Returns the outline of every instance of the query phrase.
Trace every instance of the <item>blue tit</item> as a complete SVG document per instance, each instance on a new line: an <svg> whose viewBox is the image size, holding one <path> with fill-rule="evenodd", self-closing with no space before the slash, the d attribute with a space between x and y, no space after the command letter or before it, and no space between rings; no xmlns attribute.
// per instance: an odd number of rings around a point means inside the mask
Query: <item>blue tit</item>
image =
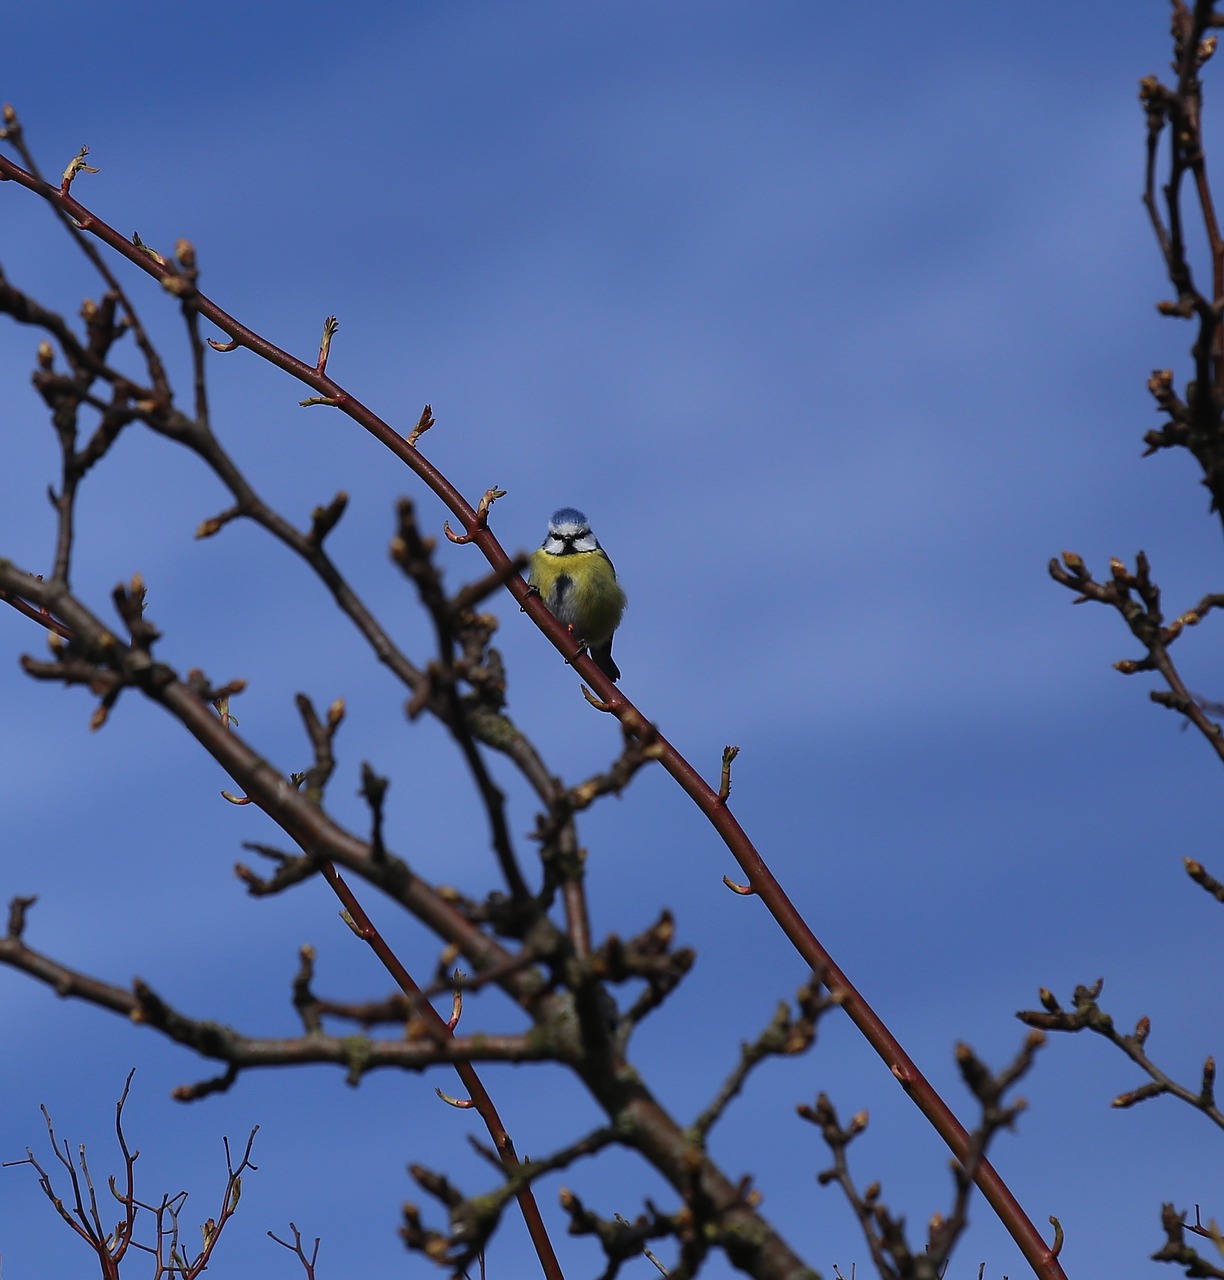
<svg viewBox="0 0 1224 1280"><path fill-rule="evenodd" d="M602 672L615 682L621 674L611 655L613 633L620 624L627 601L611 562L591 530L585 515L572 507L558 509L549 521L548 534L541 547L530 555L528 579L552 614L578 637Z"/></svg>

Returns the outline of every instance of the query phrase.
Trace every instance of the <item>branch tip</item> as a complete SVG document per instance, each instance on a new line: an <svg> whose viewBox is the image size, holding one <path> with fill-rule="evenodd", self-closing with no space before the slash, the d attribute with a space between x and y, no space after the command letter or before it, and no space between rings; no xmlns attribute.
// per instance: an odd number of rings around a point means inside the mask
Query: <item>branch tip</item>
<svg viewBox="0 0 1224 1280"><path fill-rule="evenodd" d="M332 340L339 327L339 322L336 316L330 315L325 319L316 368L316 372L322 376L325 372L330 352Z"/></svg>
<svg viewBox="0 0 1224 1280"><path fill-rule="evenodd" d="M462 1099L453 1097L447 1094L438 1087L435 1091L438 1097L447 1104L458 1109L471 1109L474 1105L471 1099Z"/></svg>
<svg viewBox="0 0 1224 1280"><path fill-rule="evenodd" d="M1056 1258L1060 1255L1065 1239L1064 1231L1058 1218L1054 1215L1050 1215L1048 1220L1054 1228L1054 1238L1051 1248L1051 1257Z"/></svg>
<svg viewBox="0 0 1224 1280"><path fill-rule="evenodd" d="M60 196L66 196L77 174L83 172L94 174L100 172L99 168L89 165L85 158L90 154L90 147L82 146L77 154L63 172L60 188Z"/></svg>
<svg viewBox="0 0 1224 1280"><path fill-rule="evenodd" d="M165 267L167 262L163 256L150 246L143 242L138 232L133 232L131 239L132 245L160 266Z"/></svg>
<svg viewBox="0 0 1224 1280"><path fill-rule="evenodd" d="M585 685L580 685L581 693L589 704L596 709L602 712L608 713L612 712L615 705L600 698L596 695Z"/></svg>
<svg viewBox="0 0 1224 1280"><path fill-rule="evenodd" d="M725 805L729 797L731 786L731 764L738 755L740 750L738 746L727 745L724 749L722 757L722 762L720 786L717 797L719 803Z"/></svg>
<svg viewBox="0 0 1224 1280"><path fill-rule="evenodd" d="M435 425L435 419L432 413L431 406L427 403L424 407L416 425L406 438L406 443L410 446L415 448L420 437L427 431Z"/></svg>
<svg viewBox="0 0 1224 1280"><path fill-rule="evenodd" d="M487 529L489 511L495 501L506 495L506 491L493 486L486 490L479 502L470 529L463 534L456 534L450 529L449 522L444 522L444 532L449 541L458 545L470 544L479 533Z"/></svg>

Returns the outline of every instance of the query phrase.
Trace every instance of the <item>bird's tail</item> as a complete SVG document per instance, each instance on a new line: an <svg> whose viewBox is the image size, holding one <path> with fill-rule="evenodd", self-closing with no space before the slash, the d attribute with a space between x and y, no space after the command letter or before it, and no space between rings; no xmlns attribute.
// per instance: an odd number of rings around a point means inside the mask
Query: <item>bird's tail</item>
<svg viewBox="0 0 1224 1280"><path fill-rule="evenodd" d="M611 637L605 644L590 648L590 655L600 670L614 682L619 680L621 673L611 654L612 642Z"/></svg>

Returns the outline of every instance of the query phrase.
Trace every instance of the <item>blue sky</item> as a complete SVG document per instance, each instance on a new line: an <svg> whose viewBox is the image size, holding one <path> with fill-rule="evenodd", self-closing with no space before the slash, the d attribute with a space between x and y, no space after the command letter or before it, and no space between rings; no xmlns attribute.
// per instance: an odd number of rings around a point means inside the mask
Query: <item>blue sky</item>
<svg viewBox="0 0 1224 1280"><path fill-rule="evenodd" d="M75 191L113 225L167 251L180 235L196 243L207 293L283 347L312 357L327 313L342 320L329 370L392 423L409 426L429 400L439 421L423 449L470 497L503 486L493 525L509 549L536 546L555 506L580 505L615 560L631 600L616 647L627 693L711 779L724 743L739 743L734 809L823 941L961 1113L970 1114L951 1061L957 1039L1002 1064L1023 1037L1012 1012L1101 975L1118 1022L1153 1016L1152 1054L1188 1083L1218 1043L1219 911L1181 873L1185 853L1213 862L1218 770L1206 748L1109 667L1135 647L1105 610L1073 609L1044 566L1064 546L1096 565L1145 547L1173 612L1218 586L1219 535L1186 457L1139 458L1142 432L1157 421L1143 384L1153 367L1187 368L1188 330L1154 314L1167 289L1139 201L1143 132L1136 82L1168 64L1165 3L1003 8L968 3L437 5L17 5L7 14L0 80L45 168L57 173L84 142L100 170ZM159 710L126 697L101 735L89 734L87 697L23 680L15 661L43 641L16 615L3 618L6 896L38 892L29 942L115 983L139 974L185 1011L266 1035L294 1032L287 992L301 942L319 948L319 989L357 999L387 989L319 884L272 902L246 899L230 872L243 840L273 838L266 819L218 800L226 779ZM394 1238L411 1159L487 1184L464 1142L469 1122L433 1099L434 1079L371 1077L355 1092L327 1069L247 1076L227 1095L186 1109L167 1094L213 1067L2 971L1 1157L41 1144L39 1104L107 1170L114 1098L136 1064L129 1128L147 1195L188 1187L190 1219L216 1212L222 1146L259 1122L258 1164L217 1264L232 1274L296 1274L263 1233L292 1221L323 1240L320 1275L432 1273ZM349 701L333 798L339 817L364 824L354 793L362 759L392 776L390 840L428 876L476 891L491 883L484 836L444 736L401 717L402 698L295 565L245 527L197 544L195 525L227 504L215 482L163 441L130 436L84 487L76 585L104 613L113 583L143 573L167 662L252 681L237 709L245 735L285 770L302 766L292 693ZM694 1115L803 971L759 907L722 888L734 864L661 772L584 821L596 930L635 933L669 905L698 968L637 1042L645 1077L681 1116ZM1113 1114L1107 1101L1139 1078L1108 1045L1055 1038L1023 1090L1032 1108L993 1154L1034 1219L1061 1218L1069 1274L1155 1274L1161 1200L1219 1213L1207 1122L1170 1102ZM848 1209L813 1179L828 1157L793 1108L821 1091L873 1121L851 1156L915 1232L952 1195L945 1151L848 1026L829 1019L811 1056L762 1068L712 1144L732 1173L754 1172L780 1230L822 1272L869 1264ZM386 556L395 497L407 492L435 533L446 514L409 474L339 415L298 408L299 388L240 352L210 361L216 428L263 494L300 523L342 487L353 500L330 545L411 655L426 657L430 633ZM2 325L0 355L8 427L0 476L0 553L40 571L49 565L55 444L28 381L35 335ZM599 769L617 749L615 725L588 710L561 661L508 601L500 607L512 713L569 781ZM45 208L11 186L0 190L0 260L13 282L70 315L96 286ZM6 1280L80 1270L86 1260L23 1169L0 1175L0 1251ZM595 1121L593 1107L554 1071L487 1072L521 1151L543 1153ZM608 1215L669 1195L630 1157L611 1156L540 1187L551 1222L562 1182ZM1016 1251L979 1201L950 1276L1023 1274ZM130 272L123 276L186 389L185 345L159 289ZM1207 627L1181 654L1191 687L1224 696ZM430 941L375 901L411 965L432 966ZM520 1229L509 1227L489 1274L529 1274ZM596 1274L598 1254L557 1228L567 1275ZM443 548L450 584L480 573L472 549ZM530 800L505 772L516 833L532 827ZM466 1015L508 1025L492 998Z"/></svg>

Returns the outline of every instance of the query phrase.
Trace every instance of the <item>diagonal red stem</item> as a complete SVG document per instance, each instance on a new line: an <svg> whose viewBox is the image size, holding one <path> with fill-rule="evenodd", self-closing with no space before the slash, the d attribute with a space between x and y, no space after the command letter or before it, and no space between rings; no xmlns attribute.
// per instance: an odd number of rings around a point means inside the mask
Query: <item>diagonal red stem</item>
<svg viewBox="0 0 1224 1280"><path fill-rule="evenodd" d="M332 863L324 862L319 870L344 906L364 941L368 943L399 987L411 999L435 1041L444 1045L453 1035L453 1029L436 1011L373 923L348 885ZM503 1166L510 1175L522 1168L511 1138L504 1125L493 1101L470 1062L459 1059L453 1065L491 1137ZM563 1280L563 1274L530 1185L524 1184L516 1192L516 1199L545 1274L550 1280Z"/></svg>

